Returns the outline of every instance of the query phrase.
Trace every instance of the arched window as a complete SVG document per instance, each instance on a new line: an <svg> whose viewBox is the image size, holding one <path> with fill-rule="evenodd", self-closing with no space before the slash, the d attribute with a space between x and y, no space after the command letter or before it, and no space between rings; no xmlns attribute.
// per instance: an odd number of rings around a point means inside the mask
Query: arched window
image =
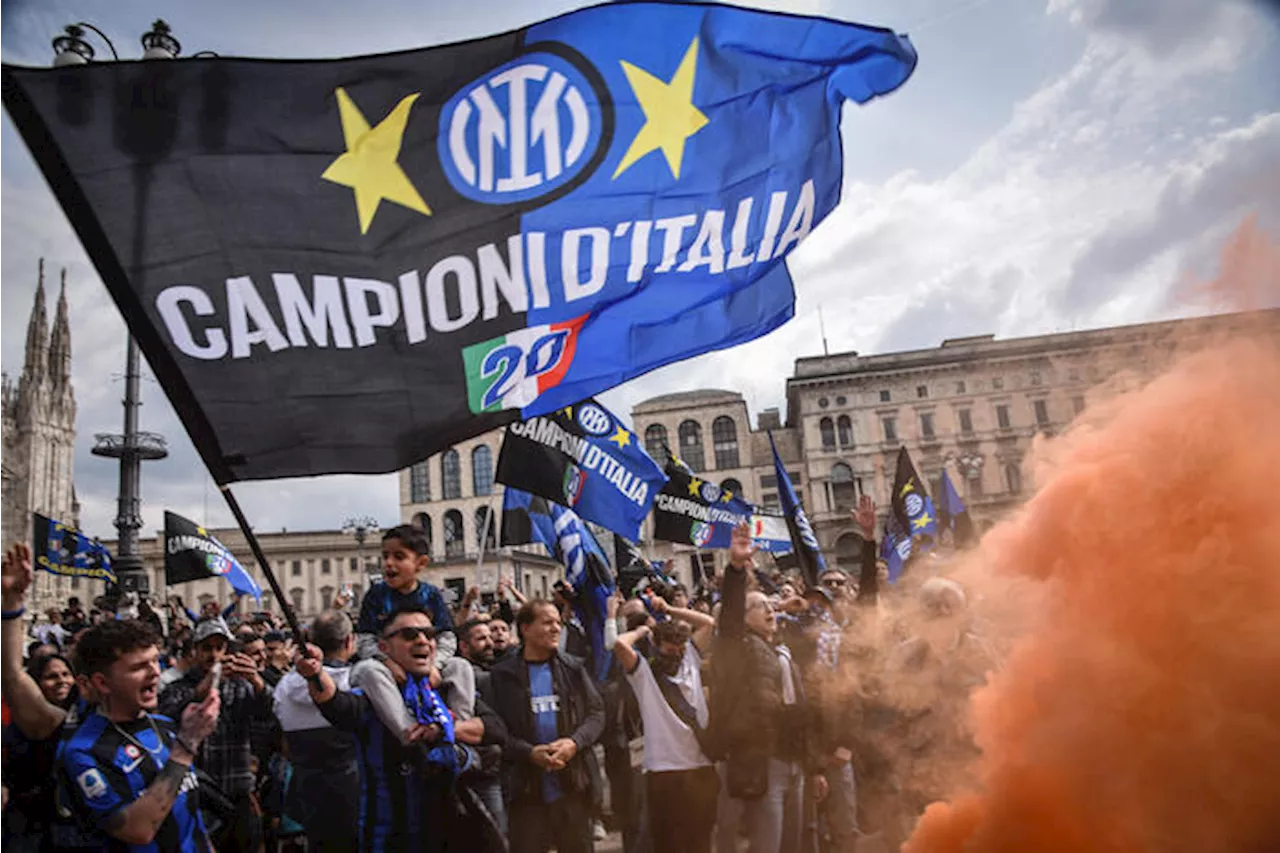
<svg viewBox="0 0 1280 853"><path fill-rule="evenodd" d="M836 541L835 553L837 567L843 570L852 578L856 578L860 568L860 558L862 543L862 539L857 533L843 533Z"/></svg>
<svg viewBox="0 0 1280 853"><path fill-rule="evenodd" d="M705 470L705 458L700 426L696 421L686 420L680 424L678 429L679 445L679 454L681 458L693 471L698 472Z"/></svg>
<svg viewBox="0 0 1280 853"><path fill-rule="evenodd" d="M1020 466L1011 463L1005 466L1005 476L1007 488L1010 494L1020 494L1022 487Z"/></svg>
<svg viewBox="0 0 1280 853"><path fill-rule="evenodd" d="M840 415L837 420L837 429L839 445L842 447L849 447L853 445L853 430L851 420L848 415Z"/></svg>
<svg viewBox="0 0 1280 853"><path fill-rule="evenodd" d="M739 480L735 478L726 478L720 485L722 492L729 492L738 497L743 497L743 488Z"/></svg>
<svg viewBox="0 0 1280 853"><path fill-rule="evenodd" d="M305 591L301 588L294 587L289 592L289 596L291 600L294 611L300 614L304 609L304 603Z"/></svg>
<svg viewBox="0 0 1280 853"><path fill-rule="evenodd" d="M475 496L487 496L492 493L493 481L493 469L492 452L488 446L483 444L478 446L473 450L472 459L472 467L474 492Z"/></svg>
<svg viewBox="0 0 1280 853"><path fill-rule="evenodd" d="M461 498L460 458L457 449L450 448L443 453L441 458L442 480L442 498L446 500Z"/></svg>
<svg viewBox="0 0 1280 853"><path fill-rule="evenodd" d="M320 589L320 610L327 610L331 608L333 598L334 588L331 586L325 586Z"/></svg>
<svg viewBox="0 0 1280 853"><path fill-rule="evenodd" d="M733 419L727 416L719 416L712 423L713 445L716 469L720 470L736 468L740 465L739 451L736 430L736 425Z"/></svg>
<svg viewBox="0 0 1280 853"><path fill-rule="evenodd" d="M835 428L833 420L829 417L823 417L820 421L819 426L821 445L824 450L830 450L835 448L836 444Z"/></svg>
<svg viewBox="0 0 1280 853"><path fill-rule="evenodd" d="M651 424L645 430L644 436L646 453L664 468L668 460L667 450L668 442L668 434L664 426L660 424Z"/></svg>
<svg viewBox="0 0 1280 853"><path fill-rule="evenodd" d="M462 556L465 552L465 543L463 529L463 518L461 512L455 508L444 513L442 523L446 557Z"/></svg>
<svg viewBox="0 0 1280 853"><path fill-rule="evenodd" d="M429 555L433 549L432 547L433 541L433 530L431 516L424 512L420 512L413 516L413 524L424 532L427 543Z"/></svg>
<svg viewBox="0 0 1280 853"><path fill-rule="evenodd" d="M410 501L416 504L431 501L430 490L429 464L425 461L414 464L410 469Z"/></svg>
<svg viewBox="0 0 1280 853"><path fill-rule="evenodd" d="M834 509L838 511L854 509L857 502L857 491L853 472L850 466L842 462L838 462L831 468L831 486Z"/></svg>
<svg viewBox="0 0 1280 853"><path fill-rule="evenodd" d="M477 542L477 546L489 550L496 547L494 524L490 523L488 506L481 506L475 510L474 519Z"/></svg>

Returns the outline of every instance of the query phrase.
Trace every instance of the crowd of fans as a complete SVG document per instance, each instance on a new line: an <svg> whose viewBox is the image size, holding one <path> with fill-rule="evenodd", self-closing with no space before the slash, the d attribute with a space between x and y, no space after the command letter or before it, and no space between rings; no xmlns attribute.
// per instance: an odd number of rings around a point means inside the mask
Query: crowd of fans
<svg viewBox="0 0 1280 853"><path fill-rule="evenodd" d="M30 553L19 544L5 556L3 573L4 849L219 851L590 851L611 827L627 853L750 849L751 853L846 853L868 836L896 845L940 784L924 755L965 755L968 738L929 702L904 702L901 690L937 680L937 662L972 656L962 588L939 577L914 587L913 596L942 632L885 629L875 542L875 506L865 497L853 515L865 538L858 575L828 569L809 587L798 576L756 569L748 529L735 530L728 569L691 595L682 585L653 581L629 598L611 597L604 633L609 675L600 681L572 588L558 583L553 599L527 598L504 581L491 605L471 591L451 608L438 589L418 577L428 560L424 534L408 524L386 532L382 545L385 581L370 588L353 619L348 601L337 601L294 637L269 612L246 615L210 603L194 614L177 598L154 610L145 601L85 611L76 598L24 631L24 602L31 579ZM984 670L987 660L944 668L952 680Z"/></svg>

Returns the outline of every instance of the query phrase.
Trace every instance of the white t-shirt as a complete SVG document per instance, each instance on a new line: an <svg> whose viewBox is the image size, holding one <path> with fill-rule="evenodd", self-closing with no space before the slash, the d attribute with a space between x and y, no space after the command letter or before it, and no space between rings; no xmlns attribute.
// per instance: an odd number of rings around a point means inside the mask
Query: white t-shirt
<svg viewBox="0 0 1280 853"><path fill-rule="evenodd" d="M644 726L644 750L643 763L646 772L663 772L689 770L711 765L711 761L703 754L693 730L680 719L672 709L663 694L647 661L641 656L637 665L627 678L637 698ZM705 727L708 719L708 710L702 688L699 654L691 641L687 646L680 670L674 679L693 708L699 723Z"/></svg>

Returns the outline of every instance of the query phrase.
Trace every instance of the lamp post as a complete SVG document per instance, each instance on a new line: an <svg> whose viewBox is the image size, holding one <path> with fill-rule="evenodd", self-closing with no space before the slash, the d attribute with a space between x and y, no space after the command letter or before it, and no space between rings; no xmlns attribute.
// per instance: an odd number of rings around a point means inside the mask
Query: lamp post
<svg viewBox="0 0 1280 853"><path fill-rule="evenodd" d="M138 410L140 406L140 353L135 339L130 334L127 341L123 432L119 434L97 434L92 452L96 455L119 460L119 481L116 517L114 521L118 536L114 567L119 581L115 588L107 590L109 597L131 592L141 595L150 592L150 584L138 551L138 533L142 525L140 510L140 486L141 462L166 458L168 454L165 440L160 434L138 431ZM86 29L91 30L107 45L114 61L119 61L119 55L110 39L98 28L86 22L66 26L64 33L53 39L54 67L84 66L94 60L95 50L84 38ZM150 30L141 36L142 60L176 59L182 48L164 20L157 19ZM139 181L139 203L136 207L134 261L141 259L145 229L145 181Z"/></svg>
<svg viewBox="0 0 1280 853"><path fill-rule="evenodd" d="M357 544L359 568L366 578L366 587L371 584L374 572L369 571L365 563L364 552L364 546L367 538L380 532L380 528L376 519L368 516L360 516L346 519L343 523L342 532L355 538Z"/></svg>
<svg viewBox="0 0 1280 853"><path fill-rule="evenodd" d="M985 460L982 454L971 451L961 454L957 461L965 481L966 498L973 499L970 493L971 487L971 481L979 477Z"/></svg>

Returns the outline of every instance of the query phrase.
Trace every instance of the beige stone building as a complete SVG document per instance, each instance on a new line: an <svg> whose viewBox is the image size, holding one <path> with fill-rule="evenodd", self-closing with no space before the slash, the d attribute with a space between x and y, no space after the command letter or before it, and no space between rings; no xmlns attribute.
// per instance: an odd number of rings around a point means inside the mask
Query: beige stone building
<svg viewBox="0 0 1280 853"><path fill-rule="evenodd" d="M338 530L257 532L260 545L291 605L304 621L330 606L336 594L345 585L350 585L357 608L370 582L381 578L380 533L374 530L361 547L353 536ZM165 586L163 531L153 536L139 540L140 552L155 595L180 595L188 607L196 611L206 601L215 601L221 608L232 601L233 589L222 577ZM457 595L471 586L479 585L475 554L446 558L435 556L420 578ZM265 577L238 528L210 529L210 533L230 549L263 590L262 607L242 599L239 612L262 610L281 612ZM506 555L501 568L509 578L519 571L522 581L537 589L554 581L560 567L546 557L514 551ZM486 570L496 573L489 591L496 585L497 560L491 559L479 568L481 580Z"/></svg>
<svg viewBox="0 0 1280 853"><path fill-rule="evenodd" d="M1095 398L1139 384L1166 368L1174 357L1222 338L1260 329L1267 334L1280 334L1280 310L1251 315L1239 314L1000 340L991 335L944 340L937 348L867 356L852 352L798 359L787 383L788 423L799 430L804 451L806 507L825 554L844 567L856 563L860 540L848 515L861 494L871 494L885 515L900 446L906 446L933 494L945 469L981 529L1024 498L1032 485L1023 463L1037 434L1051 436L1063 430Z"/></svg>

